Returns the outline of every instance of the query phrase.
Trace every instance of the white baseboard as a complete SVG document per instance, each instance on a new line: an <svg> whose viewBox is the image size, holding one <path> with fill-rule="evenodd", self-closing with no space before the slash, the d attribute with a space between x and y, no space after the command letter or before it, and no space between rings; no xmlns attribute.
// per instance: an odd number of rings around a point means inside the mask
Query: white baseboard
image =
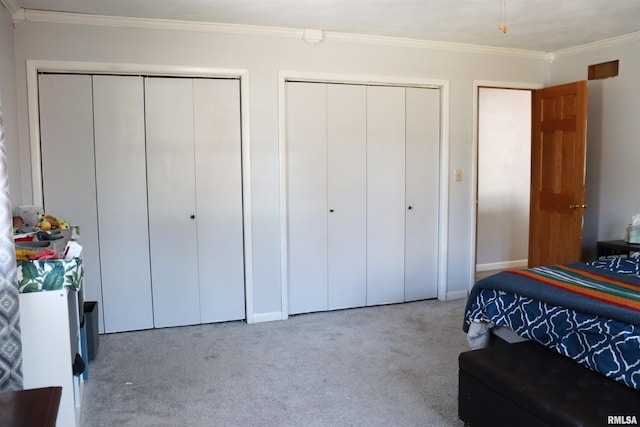
<svg viewBox="0 0 640 427"><path fill-rule="evenodd" d="M459 290L461 291L457 291L447 292L446 296L446 300L448 301L458 299L465 298L468 296L468 292L465 290Z"/></svg>
<svg viewBox="0 0 640 427"><path fill-rule="evenodd" d="M252 321L248 322L249 323L260 323L264 322L277 321L282 320L287 318L285 316L283 319L282 312L271 312L269 313L258 313L253 315Z"/></svg>
<svg viewBox="0 0 640 427"><path fill-rule="evenodd" d="M480 264L476 264L475 272L479 272L486 271L507 269L514 268L520 268L527 267L528 263L528 258L523 260L519 260L509 261L494 263Z"/></svg>

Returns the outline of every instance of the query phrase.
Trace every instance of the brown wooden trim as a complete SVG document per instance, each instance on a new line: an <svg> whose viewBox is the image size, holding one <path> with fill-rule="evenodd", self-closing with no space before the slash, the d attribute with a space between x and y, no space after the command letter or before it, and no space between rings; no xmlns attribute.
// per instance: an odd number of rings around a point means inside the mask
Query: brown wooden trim
<svg viewBox="0 0 640 427"><path fill-rule="evenodd" d="M588 66L588 79L590 80L603 79L618 76L619 68L619 60L616 60Z"/></svg>

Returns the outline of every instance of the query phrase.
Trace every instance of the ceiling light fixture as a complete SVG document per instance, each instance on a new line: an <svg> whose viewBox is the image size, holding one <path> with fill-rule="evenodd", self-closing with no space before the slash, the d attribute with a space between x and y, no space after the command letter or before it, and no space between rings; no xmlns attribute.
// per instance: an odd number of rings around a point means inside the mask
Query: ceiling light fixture
<svg viewBox="0 0 640 427"><path fill-rule="evenodd" d="M507 33L506 18L506 0L500 0L500 20L498 28L505 34Z"/></svg>

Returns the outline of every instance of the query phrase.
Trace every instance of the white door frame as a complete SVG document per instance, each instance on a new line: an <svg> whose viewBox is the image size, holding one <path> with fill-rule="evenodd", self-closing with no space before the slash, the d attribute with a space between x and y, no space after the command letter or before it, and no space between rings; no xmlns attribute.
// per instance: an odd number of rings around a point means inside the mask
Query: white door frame
<svg viewBox="0 0 640 427"><path fill-rule="evenodd" d="M438 88L440 92L441 129L440 138L440 165L438 258L438 299L443 300L447 299L448 227L449 193L449 181L448 177L449 165L449 80L398 77L336 74L284 71L280 71L278 79L279 87L279 144L280 202L281 280L281 319L288 319L288 218L287 169L286 146L287 142L286 127L286 81L379 85L408 86Z"/></svg>
<svg viewBox="0 0 640 427"><path fill-rule="evenodd" d="M495 81L473 80L473 133L471 175L472 176L471 211L470 215L471 221L471 240L469 258L470 271L469 284L469 291L475 283L476 250L477 238L477 213L478 169L478 140L479 110L478 106L479 100L479 87L486 87L508 89L523 89L534 90L543 88L545 84L539 83L505 82Z"/></svg>
<svg viewBox="0 0 640 427"><path fill-rule="evenodd" d="M224 78L236 78L240 79L241 97L241 149L243 204L245 298L247 323L254 323L253 285L251 196L250 121L249 70L245 69L206 68L198 67L145 64L111 63L66 61L27 60L26 69L31 165L33 204L43 206L42 173L41 167L38 86L38 72L71 73L137 75L187 77Z"/></svg>

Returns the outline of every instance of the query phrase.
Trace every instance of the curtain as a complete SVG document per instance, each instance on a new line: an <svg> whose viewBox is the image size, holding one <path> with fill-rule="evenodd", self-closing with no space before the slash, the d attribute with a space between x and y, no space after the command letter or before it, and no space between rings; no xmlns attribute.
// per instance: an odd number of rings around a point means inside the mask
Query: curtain
<svg viewBox="0 0 640 427"><path fill-rule="evenodd" d="M17 390L22 389L22 358L19 313L19 296L16 279L16 262L12 230L12 212L9 194L7 163L4 139L4 129L2 115L2 106L0 103L0 391Z"/></svg>

